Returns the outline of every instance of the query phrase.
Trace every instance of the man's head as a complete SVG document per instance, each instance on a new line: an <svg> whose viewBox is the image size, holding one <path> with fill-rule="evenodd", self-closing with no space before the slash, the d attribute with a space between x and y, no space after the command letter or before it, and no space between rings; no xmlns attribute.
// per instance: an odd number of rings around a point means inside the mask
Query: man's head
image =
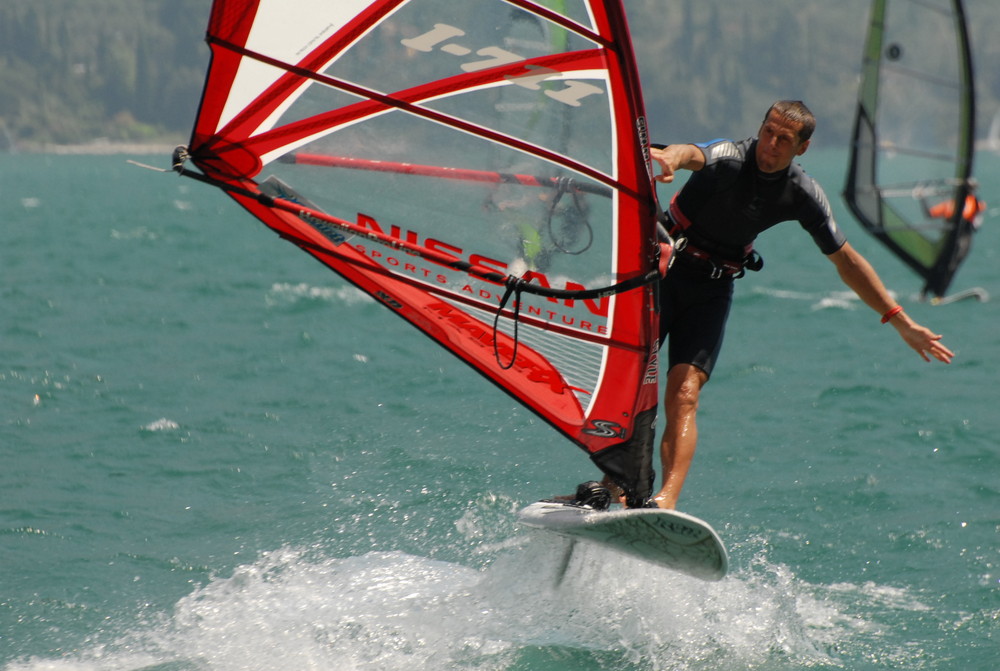
<svg viewBox="0 0 1000 671"><path fill-rule="evenodd" d="M795 157L805 153L816 124L815 118L809 109L800 101L783 100L775 103L769 108L758 134L756 156L758 168L765 173L775 173L786 169Z"/></svg>

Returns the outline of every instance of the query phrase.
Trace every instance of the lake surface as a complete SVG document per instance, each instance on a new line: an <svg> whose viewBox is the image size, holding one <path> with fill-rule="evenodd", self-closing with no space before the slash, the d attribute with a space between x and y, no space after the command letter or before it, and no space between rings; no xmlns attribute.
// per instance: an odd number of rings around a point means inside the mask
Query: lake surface
<svg viewBox="0 0 1000 671"><path fill-rule="evenodd" d="M545 670L997 669L1000 656L1000 421L996 391L1000 314L1000 217L992 210L953 289L983 286L995 299L933 307L915 300L920 281L857 226L839 200L845 155L813 149L802 163L825 184L843 228L915 319L942 333L957 357L952 366L924 362L838 282L835 271L796 224L782 225L759 240L766 269L739 282L725 350L702 404L700 448L680 508L712 522L729 546L732 574L720 583L704 583L580 545L563 582L556 581L562 540L517 525L516 509L596 476L584 454L445 352L262 226L213 188L129 166L121 156L0 156L0 460L0 669L7 671L169 671L410 669ZM1000 157L980 158L981 194L1000 205Z"/></svg>

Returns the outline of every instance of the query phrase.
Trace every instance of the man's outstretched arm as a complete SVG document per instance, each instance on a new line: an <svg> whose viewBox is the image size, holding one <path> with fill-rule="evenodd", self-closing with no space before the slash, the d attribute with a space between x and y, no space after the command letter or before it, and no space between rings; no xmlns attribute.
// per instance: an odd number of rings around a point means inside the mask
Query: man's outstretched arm
<svg viewBox="0 0 1000 671"><path fill-rule="evenodd" d="M847 242L839 250L827 256L835 265L842 280L850 288L871 308L888 319L906 343L928 361L933 357L945 363L950 363L954 355L941 341L942 336L935 333L915 322L894 302L870 263Z"/></svg>

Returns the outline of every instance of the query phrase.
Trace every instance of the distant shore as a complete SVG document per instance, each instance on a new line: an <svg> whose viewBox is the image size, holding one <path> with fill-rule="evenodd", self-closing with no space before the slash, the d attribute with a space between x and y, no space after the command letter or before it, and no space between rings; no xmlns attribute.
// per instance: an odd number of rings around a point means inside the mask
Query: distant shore
<svg viewBox="0 0 1000 671"><path fill-rule="evenodd" d="M19 143L12 149L16 153L25 153L67 155L116 155L120 154L141 155L156 155L171 154L176 146L184 142L180 140L171 142L166 140L154 142L134 142L101 139L90 142L75 144Z"/></svg>

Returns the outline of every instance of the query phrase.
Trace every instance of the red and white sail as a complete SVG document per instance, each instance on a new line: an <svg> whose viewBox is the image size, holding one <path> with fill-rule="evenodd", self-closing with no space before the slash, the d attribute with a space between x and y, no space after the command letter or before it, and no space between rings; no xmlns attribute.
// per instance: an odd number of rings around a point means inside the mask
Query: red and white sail
<svg viewBox="0 0 1000 671"><path fill-rule="evenodd" d="M652 484L650 457L657 397L655 278L659 253L642 102L623 10L619 0L374 0L215 0L208 31L212 60L187 156L200 172L181 170L222 187L255 217L375 298L520 401L585 450L637 499L649 495Z"/></svg>

